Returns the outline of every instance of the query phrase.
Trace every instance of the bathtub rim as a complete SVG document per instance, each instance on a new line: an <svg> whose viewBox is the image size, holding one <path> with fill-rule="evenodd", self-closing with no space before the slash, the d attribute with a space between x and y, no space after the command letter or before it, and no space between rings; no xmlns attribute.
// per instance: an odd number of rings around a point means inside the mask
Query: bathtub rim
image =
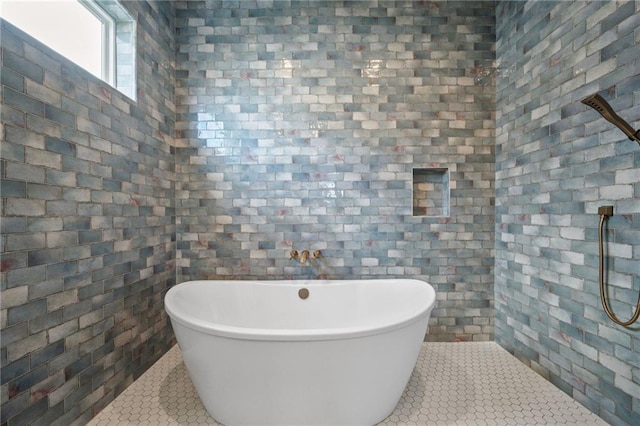
<svg viewBox="0 0 640 426"><path fill-rule="evenodd" d="M417 279L401 278L391 278L387 279L301 280L191 280L177 284L168 290L164 298L165 309L171 320L187 328L210 335L239 340L304 342L349 339L369 336L391 332L408 326L429 316L436 304L436 298L435 291L432 285L425 281ZM404 281L426 287L428 303L420 311L416 311L399 321L383 325L335 328L293 329L267 329L232 326L209 322L187 315L186 318L177 312L172 299L178 291L178 287L188 285L196 286L203 282L231 282L235 284L274 285L280 286L303 287L342 285L350 283L382 282L384 281Z"/></svg>

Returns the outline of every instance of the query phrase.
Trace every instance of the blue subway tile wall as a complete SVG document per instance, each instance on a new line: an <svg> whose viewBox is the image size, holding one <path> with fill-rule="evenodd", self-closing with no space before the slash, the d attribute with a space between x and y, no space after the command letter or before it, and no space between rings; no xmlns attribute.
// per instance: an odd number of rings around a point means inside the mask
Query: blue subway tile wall
<svg viewBox="0 0 640 426"><path fill-rule="evenodd" d="M434 283L439 298L428 340L487 340L493 338L495 290L495 338L499 343L612 424L633 424L640 414L640 344L637 332L624 330L608 322L597 301L597 206L613 203L617 214L610 221L611 280L616 309L627 315L638 288L640 148L578 100L597 91L640 128L640 16L638 2L571 2L571 14L565 13L566 2L510 1L232 1L122 2L137 20L137 102L128 99L8 24L2 23L2 190L1 424L82 424L114 398L174 342L160 301L166 289L176 281L201 278L353 278L416 277ZM449 170L450 212L443 217L413 216L413 169ZM290 249L321 249L325 257L304 265L288 258Z"/></svg>
<svg viewBox="0 0 640 426"><path fill-rule="evenodd" d="M614 309L623 320L630 317L640 289L640 147L593 110L580 103L580 99L599 92L635 129L640 128L640 3L636 1L604 2L499 1L497 5L497 58L496 189L496 256L495 273L496 341L614 426L640 424L640 335L637 329L625 329L608 320L600 305L598 279L598 206L613 205L616 213L609 221L608 253L610 257L608 278Z"/></svg>
<svg viewBox="0 0 640 426"><path fill-rule="evenodd" d="M494 197L495 22L493 2L475 1L418 2L410 1L205 1L176 1L177 56L176 61L177 272L179 281L194 279L370 278L401 277L424 279L435 286L439 301L433 314L428 338L436 340L487 340L492 338ZM412 168L445 168L450 170L450 215L446 217L413 217ZM288 257L290 250L321 250L324 258L303 265Z"/></svg>
<svg viewBox="0 0 640 426"><path fill-rule="evenodd" d="M84 424L138 377L175 342L161 301L165 290L175 282L175 169L173 144L175 131L174 13L172 2L127 2L123 3L137 20L137 99L136 103L6 22L1 22L2 71L2 103L1 186L2 206L1 311L1 424L6 426L32 424Z"/></svg>

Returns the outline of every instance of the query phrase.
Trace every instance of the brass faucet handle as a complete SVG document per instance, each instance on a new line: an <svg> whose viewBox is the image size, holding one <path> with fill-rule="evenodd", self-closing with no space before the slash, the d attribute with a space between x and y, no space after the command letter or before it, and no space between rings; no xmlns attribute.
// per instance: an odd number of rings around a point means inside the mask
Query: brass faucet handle
<svg viewBox="0 0 640 426"><path fill-rule="evenodd" d="M314 259L320 258L322 257L322 253L321 250L314 250L312 255Z"/></svg>
<svg viewBox="0 0 640 426"><path fill-rule="evenodd" d="M290 251L290 259L297 259L299 255L298 251L294 249Z"/></svg>

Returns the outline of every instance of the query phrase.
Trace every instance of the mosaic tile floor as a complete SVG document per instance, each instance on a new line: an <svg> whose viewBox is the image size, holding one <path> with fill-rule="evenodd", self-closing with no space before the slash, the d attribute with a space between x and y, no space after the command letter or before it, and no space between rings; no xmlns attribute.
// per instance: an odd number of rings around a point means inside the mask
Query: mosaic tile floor
<svg viewBox="0 0 640 426"><path fill-rule="evenodd" d="M607 424L524 365L494 342L473 343L428 343L424 345L409 384L392 415L378 425L388 426L413 426L432 425L436 426L543 425L572 425L591 426ZM139 425L219 425L204 409L191 383L183 363L179 349L175 346L153 366L90 422L88 426Z"/></svg>

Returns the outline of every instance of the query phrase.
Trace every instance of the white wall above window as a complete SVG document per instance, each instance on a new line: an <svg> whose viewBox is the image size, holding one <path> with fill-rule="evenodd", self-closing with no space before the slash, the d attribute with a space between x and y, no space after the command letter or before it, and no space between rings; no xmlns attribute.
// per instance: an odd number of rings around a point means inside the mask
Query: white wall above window
<svg viewBox="0 0 640 426"><path fill-rule="evenodd" d="M113 1L91 0L1 0L0 9L0 16L22 30L124 93L131 98L135 99L135 57L135 22L121 5ZM118 66L119 61L123 62L124 66Z"/></svg>

